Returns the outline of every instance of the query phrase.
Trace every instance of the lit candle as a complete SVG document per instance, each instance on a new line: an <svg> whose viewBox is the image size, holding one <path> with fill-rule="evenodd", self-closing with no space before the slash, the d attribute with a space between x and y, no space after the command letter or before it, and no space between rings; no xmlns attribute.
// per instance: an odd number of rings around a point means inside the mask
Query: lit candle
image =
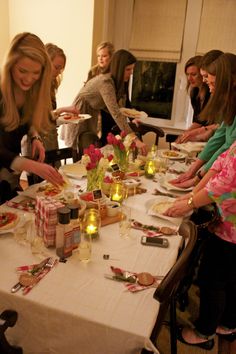
<svg viewBox="0 0 236 354"><path fill-rule="evenodd" d="M113 201L120 202L120 203L122 202L124 197L124 193L123 184L121 183L113 183L111 187L110 195L110 199Z"/></svg>
<svg viewBox="0 0 236 354"><path fill-rule="evenodd" d="M156 170L155 163L153 160L150 160L146 162L145 169L145 176L148 178L153 178L155 175Z"/></svg>

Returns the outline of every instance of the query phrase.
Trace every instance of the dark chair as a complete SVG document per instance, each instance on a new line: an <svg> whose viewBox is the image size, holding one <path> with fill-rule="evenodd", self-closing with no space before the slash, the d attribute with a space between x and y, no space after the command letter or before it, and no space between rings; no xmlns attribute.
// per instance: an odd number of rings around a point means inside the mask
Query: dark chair
<svg viewBox="0 0 236 354"><path fill-rule="evenodd" d="M76 159L75 155L75 151L70 147L65 147L67 148L56 149L48 151L45 152L45 160L44 162L53 166L54 167L56 167L58 162L64 161L64 164L66 164L68 159L73 159L74 162ZM29 186L36 183L40 183L42 180L42 178L34 174L28 174L27 177Z"/></svg>
<svg viewBox="0 0 236 354"><path fill-rule="evenodd" d="M164 278L156 290L153 296L160 304L160 306L156 321L150 338L153 343L155 343L163 323L168 310L170 311L170 319L169 324L170 328L170 332L171 354L177 354L177 336L176 313L176 304L179 297L182 293L182 285L184 282L185 277L189 277L192 272L191 262L193 250L197 240L197 233L195 225L190 221L182 223L179 230L179 234L183 237L183 241L179 251L179 255L177 261ZM142 354L151 353L143 348Z"/></svg>
<svg viewBox="0 0 236 354"><path fill-rule="evenodd" d="M9 328L7 327L12 327L15 325L18 316L16 311L10 310L4 310L0 315L0 353L3 354L23 354L23 351L21 347L14 346L10 345L5 336L5 331Z"/></svg>
<svg viewBox="0 0 236 354"><path fill-rule="evenodd" d="M170 143L169 144L169 148L171 149L171 143L175 141L178 137L178 135L174 134L166 134L166 142Z"/></svg>
<svg viewBox="0 0 236 354"><path fill-rule="evenodd" d="M132 130L136 133L138 137L142 140L144 135L150 132L154 132L156 135L155 141L155 145L158 146L159 138L165 136L165 134L162 128L144 123L142 121L137 127L135 123L130 122L129 124Z"/></svg>

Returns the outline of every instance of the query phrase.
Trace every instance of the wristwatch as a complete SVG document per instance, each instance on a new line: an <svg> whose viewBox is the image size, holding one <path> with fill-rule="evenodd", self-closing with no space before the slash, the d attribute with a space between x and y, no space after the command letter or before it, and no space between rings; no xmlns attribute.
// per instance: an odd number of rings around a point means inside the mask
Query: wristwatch
<svg viewBox="0 0 236 354"><path fill-rule="evenodd" d="M201 173L200 169L197 173L197 177L198 177L200 181L203 177L201 174Z"/></svg>

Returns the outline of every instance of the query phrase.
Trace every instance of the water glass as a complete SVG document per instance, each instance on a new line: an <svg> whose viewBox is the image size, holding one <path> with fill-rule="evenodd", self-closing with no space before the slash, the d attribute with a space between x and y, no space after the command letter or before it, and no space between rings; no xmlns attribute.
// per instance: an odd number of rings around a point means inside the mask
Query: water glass
<svg viewBox="0 0 236 354"><path fill-rule="evenodd" d="M131 223L131 208L125 205L122 205L121 210L121 218L119 222L119 234L121 238L128 238L130 237Z"/></svg>

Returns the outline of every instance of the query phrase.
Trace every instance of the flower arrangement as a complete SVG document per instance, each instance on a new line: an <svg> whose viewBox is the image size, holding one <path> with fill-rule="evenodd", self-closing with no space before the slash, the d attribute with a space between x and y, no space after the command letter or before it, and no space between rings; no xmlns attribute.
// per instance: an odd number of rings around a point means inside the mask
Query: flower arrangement
<svg viewBox="0 0 236 354"><path fill-rule="evenodd" d="M127 172L126 171L128 167L128 160L129 152L134 149L135 149L136 145L134 141L136 137L134 133L127 134L125 131L121 131L120 135L115 136L111 133L108 134L107 139L108 144L112 145L114 150L114 162L116 162L119 166L121 171Z"/></svg>
<svg viewBox="0 0 236 354"><path fill-rule="evenodd" d="M95 147L92 143L88 148L84 149L84 155L82 156L81 163L86 166L87 174L87 191L92 191L96 189L101 189L101 187L105 174L106 171L109 165L109 162L113 159L113 155L109 155L106 159L100 150L99 148L95 148Z"/></svg>

